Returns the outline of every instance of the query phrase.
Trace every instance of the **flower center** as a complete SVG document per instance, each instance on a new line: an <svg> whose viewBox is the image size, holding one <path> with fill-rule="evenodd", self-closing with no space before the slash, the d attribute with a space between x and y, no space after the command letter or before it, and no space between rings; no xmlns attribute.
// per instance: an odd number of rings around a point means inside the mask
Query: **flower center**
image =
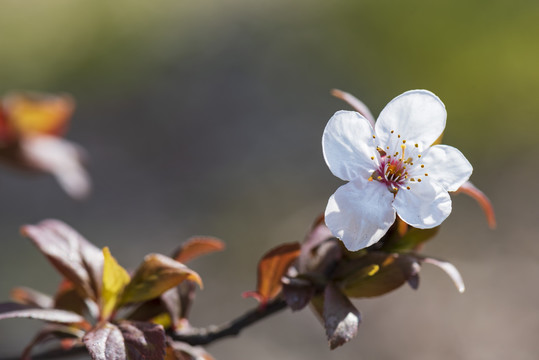
<svg viewBox="0 0 539 360"><path fill-rule="evenodd" d="M376 170L372 173L368 180L371 181L378 181L386 185L388 189L391 193L396 194L400 188L411 189L409 185L412 183L418 183L422 181L420 177L410 177L411 172L415 174L418 171L411 171L415 168L420 167L420 171L424 169L424 164L420 164L421 156L417 143L412 146L407 146L407 140L401 139L401 135L394 135L395 133L392 129L388 147L384 149L377 147L379 155L379 165ZM424 173L424 176L428 176L428 173ZM371 159L374 160L373 156Z"/></svg>

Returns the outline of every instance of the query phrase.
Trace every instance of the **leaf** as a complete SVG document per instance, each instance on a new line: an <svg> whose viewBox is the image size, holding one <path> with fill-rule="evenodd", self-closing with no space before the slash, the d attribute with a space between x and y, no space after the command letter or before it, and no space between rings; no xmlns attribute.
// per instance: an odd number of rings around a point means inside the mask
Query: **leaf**
<svg viewBox="0 0 539 360"><path fill-rule="evenodd" d="M301 273L306 272L309 263L309 259L313 250L321 244L329 239L334 237L329 229L325 224L324 219L324 215L322 214L316 218L310 230L301 246L301 251L299 259L299 269Z"/></svg>
<svg viewBox="0 0 539 360"><path fill-rule="evenodd" d="M405 234L403 236L396 231L393 235L388 241L384 243L383 250L387 252L404 252L411 251L415 249L420 245L434 237L438 232L440 228L439 226L434 228L424 229L420 229L409 226Z"/></svg>
<svg viewBox="0 0 539 360"><path fill-rule="evenodd" d="M12 93L4 97L2 104L10 124L20 136L25 136L37 133L43 134L58 135L64 133L67 126L67 122L71 117L75 107L75 102L71 96L64 94L59 95L36 93Z"/></svg>
<svg viewBox="0 0 539 360"><path fill-rule="evenodd" d="M18 287L11 290L10 295L13 300L19 303L35 307L44 308L49 308L53 307L54 301L50 296L29 288L23 287Z"/></svg>
<svg viewBox="0 0 539 360"><path fill-rule="evenodd" d="M457 191L457 193L463 193L469 196L475 200L479 204L486 216L488 225L491 229L495 229L497 225L496 220L495 213L492 204L487 196L480 190L476 187L469 181L466 181Z"/></svg>
<svg viewBox="0 0 539 360"><path fill-rule="evenodd" d="M465 290L465 286L461 275L457 268L452 264L446 261L430 257L426 257L419 255L415 255L420 261L431 264L437 266L443 270L450 277L460 293L463 293Z"/></svg>
<svg viewBox="0 0 539 360"><path fill-rule="evenodd" d="M64 323L68 324L85 322L85 319L81 316L73 312L55 309L44 309L32 307L22 304L9 302L0 304L0 320L12 318L27 318L47 321L57 323Z"/></svg>
<svg viewBox="0 0 539 360"><path fill-rule="evenodd" d="M194 281L202 288L202 280L198 274L184 265L168 257L158 254L150 254L145 257L143 262L139 267L133 276L131 281L126 287L121 299L121 304L144 301L160 296L162 293L186 280Z"/></svg>
<svg viewBox="0 0 539 360"><path fill-rule="evenodd" d="M370 252L365 255L341 265L336 271L335 276L346 295L353 297L370 297L379 296L391 291L401 286L412 277L418 273L419 269L416 258L403 254L387 254L383 252Z"/></svg>
<svg viewBox="0 0 539 360"><path fill-rule="evenodd" d="M126 270L118 264L114 257L110 253L109 247L105 247L103 250L104 261L103 272L103 281L101 311L101 319L108 319L120 303L120 297L126 286L130 281L130 277Z"/></svg>
<svg viewBox="0 0 539 360"><path fill-rule="evenodd" d="M58 137L46 135L35 135L22 138L19 143L20 156L14 160L24 164L16 164L38 171L52 174L66 193L73 198L78 199L84 199L89 195L91 188L91 182L90 177L83 165L87 155L83 148L74 143Z"/></svg>
<svg viewBox="0 0 539 360"><path fill-rule="evenodd" d="M310 301L315 294L316 290L315 286L308 280L299 278L295 278L283 277L283 296L289 307L294 311L300 310L309 304Z"/></svg>
<svg viewBox="0 0 539 360"><path fill-rule="evenodd" d="M300 245L297 243L286 243L278 246L266 253L258 263L258 269L257 290L253 292L247 292L242 295L245 297L255 297L263 306L270 300L274 298L280 293L282 286L281 279L286 273L291 264L300 254Z"/></svg>
<svg viewBox="0 0 539 360"><path fill-rule="evenodd" d="M348 103L352 108L358 112L369 121L373 129L375 124L375 119L369 109L365 104L355 97L349 93L336 89L332 89L331 92L332 95Z"/></svg>
<svg viewBox="0 0 539 360"><path fill-rule="evenodd" d="M165 360L215 360L212 356L206 352L204 348L199 346L192 346L186 343L181 342L177 341L173 341L169 339L167 343L167 349Z"/></svg>
<svg viewBox="0 0 539 360"><path fill-rule="evenodd" d="M21 230L22 234L30 238L37 247L60 273L73 283L82 296L97 300L101 285L101 278L103 262L103 257L100 250L63 222L56 220L46 220L36 225L29 225L23 226Z"/></svg>
<svg viewBox="0 0 539 360"><path fill-rule="evenodd" d="M89 332L83 337L83 341L93 360L127 360L124 339L122 333L118 327L108 322L105 322L100 324L95 328Z"/></svg>
<svg viewBox="0 0 539 360"><path fill-rule="evenodd" d="M342 345L350 340L357 335L358 328L361 321L361 317L360 313L343 293L331 283L325 288L324 297L324 301L323 314L327 337L332 350Z"/></svg>
<svg viewBox="0 0 539 360"><path fill-rule="evenodd" d="M83 315L89 310L86 301L80 295L72 283L68 281L64 281L61 286L55 297L54 302L54 308L59 309L71 311L81 315Z"/></svg>
<svg viewBox="0 0 539 360"><path fill-rule="evenodd" d="M160 360L164 358L166 349L165 338L165 334L163 326L146 322L136 322L122 321L118 326L123 336L128 359L133 360Z"/></svg>
<svg viewBox="0 0 539 360"><path fill-rule="evenodd" d="M193 237L189 239L185 242L177 249L172 257L175 260L182 263L186 263L200 256L214 252L221 251L225 248L225 244L219 239L212 237L203 236L205 237Z"/></svg>
<svg viewBox="0 0 539 360"><path fill-rule="evenodd" d="M49 324L44 328L43 328L25 348L21 356L21 359L31 359L30 355L32 350L36 345L40 345L51 340L57 339L63 341L62 345L62 349L66 349L65 345L67 340L67 344L71 344L73 345L83 337L84 331L75 327L56 324Z"/></svg>

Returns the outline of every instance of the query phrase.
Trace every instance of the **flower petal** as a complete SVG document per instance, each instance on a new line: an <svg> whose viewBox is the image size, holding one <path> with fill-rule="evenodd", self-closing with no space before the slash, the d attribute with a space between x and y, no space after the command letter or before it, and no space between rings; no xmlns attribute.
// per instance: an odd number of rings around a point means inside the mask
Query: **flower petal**
<svg viewBox="0 0 539 360"><path fill-rule="evenodd" d="M449 195L443 186L430 179L430 177L424 177L420 183L408 183L410 190L404 188L400 189L396 195L393 205L401 219L413 227L424 229L438 226L448 217L451 212L451 200Z"/></svg>
<svg viewBox="0 0 539 360"><path fill-rule="evenodd" d="M471 175L473 170L472 166L461 152L457 149L453 147L445 145L435 145L425 151L421 159L425 167L424 172L428 173L430 177L440 184L448 191L456 191L468 180Z"/></svg>
<svg viewBox="0 0 539 360"><path fill-rule="evenodd" d="M390 146L390 138L392 129L396 133L402 137L399 138L419 145L419 150L422 150L433 144L436 139L441 135L445 127L447 114L444 105L438 97L432 93L426 90L411 90L400 95L387 104L380 114L375 126L375 131L379 139L380 143Z"/></svg>
<svg viewBox="0 0 539 360"><path fill-rule="evenodd" d="M376 181L371 182L361 177L342 186L330 197L325 213L325 222L334 235L342 240L347 249L351 251L356 251L374 244L384 235L395 220L395 211L391 205L393 194L388 191L386 186Z"/></svg>
<svg viewBox="0 0 539 360"><path fill-rule="evenodd" d="M358 113L350 111L337 111L329 121L324 131L322 141L324 158L332 173L336 176L344 180L349 181L359 177L364 177L366 180L377 167L378 155L376 149L377 140L373 138L374 132L367 119L366 119Z"/></svg>

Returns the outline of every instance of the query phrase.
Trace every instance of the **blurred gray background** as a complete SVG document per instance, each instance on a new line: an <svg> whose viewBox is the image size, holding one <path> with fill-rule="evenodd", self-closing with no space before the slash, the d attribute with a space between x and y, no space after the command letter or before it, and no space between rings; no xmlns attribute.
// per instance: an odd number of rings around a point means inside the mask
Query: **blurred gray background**
<svg viewBox="0 0 539 360"><path fill-rule="evenodd" d="M207 348L217 359L535 359L539 350L539 293L538 192L539 6L538 1L430 0L391 1L387 0L337 1L158 0L153 2L58 0L3 0L0 15L0 94L17 89L71 93L78 102L68 137L89 151L94 190L90 199L79 203L67 197L51 176L29 177L6 168L0 168L0 300L8 300L10 289L21 284L52 294L60 278L36 249L18 233L21 225L55 217L69 223L99 247L108 246L122 265L133 269L149 251L168 254L190 235L216 235L227 243L226 252L211 255L190 264L206 282L193 311L192 324L201 326L224 322L256 305L252 299L241 299L241 292L255 288L257 259L269 248L282 242L300 241L315 216L323 211L328 198L341 183L328 170L321 155L321 133L331 114L349 106L329 95L331 87L349 91L365 102L376 116L389 100L408 89L427 88L445 102L449 114L444 142L459 148L474 166L473 182L492 198L498 217L498 230L489 230L481 210L469 197L454 196L453 213L424 252L450 260L461 270L468 289L462 296L438 268L424 266L419 291L404 287L381 298L355 301L364 318L357 338L333 352L328 349L323 329L308 309L297 313L285 312L252 327L236 339L224 340ZM0 356L17 355L41 324L32 320L5 320L0 323Z"/></svg>

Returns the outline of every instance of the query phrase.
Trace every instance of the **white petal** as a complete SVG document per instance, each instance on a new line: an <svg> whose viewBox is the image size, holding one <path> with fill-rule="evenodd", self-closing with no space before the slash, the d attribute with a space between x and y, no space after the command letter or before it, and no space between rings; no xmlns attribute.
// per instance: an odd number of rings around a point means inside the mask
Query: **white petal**
<svg viewBox="0 0 539 360"><path fill-rule="evenodd" d="M338 177L344 180L349 181L359 177L368 178L376 168L378 164L378 154L376 150L377 141L373 138L374 132L367 119L366 119L358 113L350 111L339 111L332 116L327 125L323 134L322 142L324 159L333 174Z"/></svg>
<svg viewBox="0 0 539 360"><path fill-rule="evenodd" d="M78 199L86 197L89 193L91 187L89 175L81 164L82 150L76 145L66 140L56 137L45 135L36 135L24 138L21 142L21 148L25 157L33 167L42 171L52 173L66 192L71 196Z"/></svg>
<svg viewBox="0 0 539 360"><path fill-rule="evenodd" d="M424 152L421 161L425 166L424 172L428 173L431 178L441 185L448 191L456 191L468 180L471 175L473 170L472 166L461 152L457 149L453 147L445 145L435 145Z"/></svg>
<svg viewBox="0 0 539 360"><path fill-rule="evenodd" d="M400 139L405 140L409 143L419 144L419 149L422 150L433 144L436 139L441 135L445 127L447 114L444 105L438 97L432 93L426 90L411 90L400 95L387 104L380 114L375 126L375 131L379 139L380 143L391 147L392 142L397 141L396 135L401 135ZM392 139L391 133L392 129L394 132Z"/></svg>
<svg viewBox="0 0 539 360"><path fill-rule="evenodd" d="M442 185L438 184L427 177L423 177L421 182L408 183L409 189L401 188L396 195L393 205L401 219L410 225L417 228L431 228L440 225L449 215L451 211L451 200L449 195Z"/></svg>
<svg viewBox="0 0 539 360"><path fill-rule="evenodd" d="M325 213L325 220L326 224L335 236L342 240L348 250L355 251L369 246L377 242L384 235L395 220L395 211L391 205L393 194L388 191L386 186L376 181L370 182L362 178L341 186L330 198Z"/></svg>

